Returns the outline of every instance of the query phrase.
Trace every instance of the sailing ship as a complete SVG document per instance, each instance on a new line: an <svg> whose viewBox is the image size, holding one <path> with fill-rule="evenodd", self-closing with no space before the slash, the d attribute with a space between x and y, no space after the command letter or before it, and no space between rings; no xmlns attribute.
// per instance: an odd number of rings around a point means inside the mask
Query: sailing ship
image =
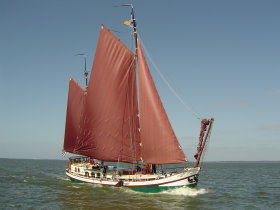
<svg viewBox="0 0 280 210"><path fill-rule="evenodd" d="M107 28L103 24L101 27L90 78L84 89L72 78L70 79L66 117L65 135L63 151L80 156L70 157L68 166L66 166L66 174L72 181L118 187L124 187L144 192L157 192L175 187L194 186L198 183L198 177L201 167L201 158L204 153L212 128L213 119L202 119L201 124L201 131L199 137L199 143L195 157L196 161L193 167L186 167L187 159L169 121L153 80L137 33L136 22L134 16L133 5L128 5L132 7L130 23L135 41L135 51L133 52L128 48ZM164 170L163 166L169 164L180 164L185 166L172 171ZM119 163L123 163L131 167L125 168L119 167ZM85 67L85 76L87 72ZM162 170L158 170L161 166Z"/></svg>

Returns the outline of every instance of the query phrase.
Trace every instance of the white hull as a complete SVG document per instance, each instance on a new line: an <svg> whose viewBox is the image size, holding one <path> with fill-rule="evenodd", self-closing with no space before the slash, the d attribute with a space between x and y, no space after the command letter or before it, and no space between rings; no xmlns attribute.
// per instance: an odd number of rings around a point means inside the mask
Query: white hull
<svg viewBox="0 0 280 210"><path fill-rule="evenodd" d="M193 168L184 168L184 170L180 172L176 172L163 174L146 174L136 173L132 175L116 175L116 171L108 172L105 177L100 173L94 173L95 178L91 176L92 170L84 169L80 167L79 172L72 169L76 166L70 166L72 167L66 170L66 175L73 181L83 182L87 183L119 187L119 186L126 187L136 188L151 187L160 187L165 188L186 186L193 185L197 184L198 178L197 180L200 169L199 167Z"/></svg>

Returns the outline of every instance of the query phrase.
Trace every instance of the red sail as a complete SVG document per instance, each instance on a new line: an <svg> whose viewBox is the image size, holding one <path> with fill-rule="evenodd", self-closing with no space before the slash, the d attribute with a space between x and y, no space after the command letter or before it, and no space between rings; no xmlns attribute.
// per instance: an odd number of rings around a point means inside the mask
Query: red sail
<svg viewBox="0 0 280 210"><path fill-rule="evenodd" d="M74 79L70 78L69 84L68 101L67 107L66 122L65 130L64 145L64 150L68 152L73 153L78 138L80 127L79 128L80 123L81 115L83 107L84 93L84 91L78 84Z"/></svg>
<svg viewBox="0 0 280 210"><path fill-rule="evenodd" d="M139 78L140 100L140 138L142 143L141 152L141 156L145 163L161 164L166 164L186 162L186 158L182 149L175 135L158 94L147 64L142 50L138 40L138 45L139 49L138 52Z"/></svg>
<svg viewBox="0 0 280 210"><path fill-rule="evenodd" d="M138 113L136 89L135 63L134 54L124 45L106 28L102 26L100 33L90 80L85 103L85 110L82 116L81 127L80 140L76 146L75 153L81 154L98 159L106 161L117 161L130 162L139 160L140 147L139 143L138 118Z"/></svg>

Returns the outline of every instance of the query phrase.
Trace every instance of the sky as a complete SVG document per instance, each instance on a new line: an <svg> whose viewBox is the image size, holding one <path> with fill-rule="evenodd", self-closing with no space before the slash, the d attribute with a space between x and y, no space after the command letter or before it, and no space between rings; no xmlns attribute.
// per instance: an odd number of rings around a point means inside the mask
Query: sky
<svg viewBox="0 0 280 210"><path fill-rule="evenodd" d="M139 35L150 56L157 67L188 106L198 114L200 118L216 118L204 161L280 161L280 13L280 1L276 0L152 0L133 0ZM30 0L0 0L0 158L63 159L61 153L63 145L68 86L70 75L83 85L83 58L74 55L78 53L87 53L89 69L91 67L101 23L112 30L127 45L131 45L131 35L127 26L121 22L130 18L130 8L112 6L131 2L131 0L50 0L46 1ZM151 66L151 72L175 132L189 160L193 160L198 140L200 121L181 104L160 78L155 68Z"/></svg>

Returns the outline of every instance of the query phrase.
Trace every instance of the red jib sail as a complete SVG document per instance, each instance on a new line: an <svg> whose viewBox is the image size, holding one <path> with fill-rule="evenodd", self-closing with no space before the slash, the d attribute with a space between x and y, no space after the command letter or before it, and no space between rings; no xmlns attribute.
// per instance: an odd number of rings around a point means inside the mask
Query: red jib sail
<svg viewBox="0 0 280 210"><path fill-rule="evenodd" d="M157 91L151 75L142 50L138 40L138 48L139 46L138 55L139 81L140 97L140 138L142 143L141 150L141 156L145 163L161 164L166 164L186 162L187 161L184 153L175 135L167 116Z"/></svg>
<svg viewBox="0 0 280 210"><path fill-rule="evenodd" d="M74 152L76 143L77 143L78 136L80 132L80 126L79 128L80 123L81 115L83 107L84 93L84 91L78 84L74 79L70 78L69 85L68 100L66 118L65 134L64 141L64 151L66 151L72 153Z"/></svg>
<svg viewBox="0 0 280 210"><path fill-rule="evenodd" d="M139 131L137 99L135 67L135 61L134 54L114 35L106 28L102 25L100 33L93 66L85 102L85 106L81 122L81 129L78 143L75 148L75 153L84 155L106 161L115 161L132 162L140 159L139 153L140 149Z"/></svg>

